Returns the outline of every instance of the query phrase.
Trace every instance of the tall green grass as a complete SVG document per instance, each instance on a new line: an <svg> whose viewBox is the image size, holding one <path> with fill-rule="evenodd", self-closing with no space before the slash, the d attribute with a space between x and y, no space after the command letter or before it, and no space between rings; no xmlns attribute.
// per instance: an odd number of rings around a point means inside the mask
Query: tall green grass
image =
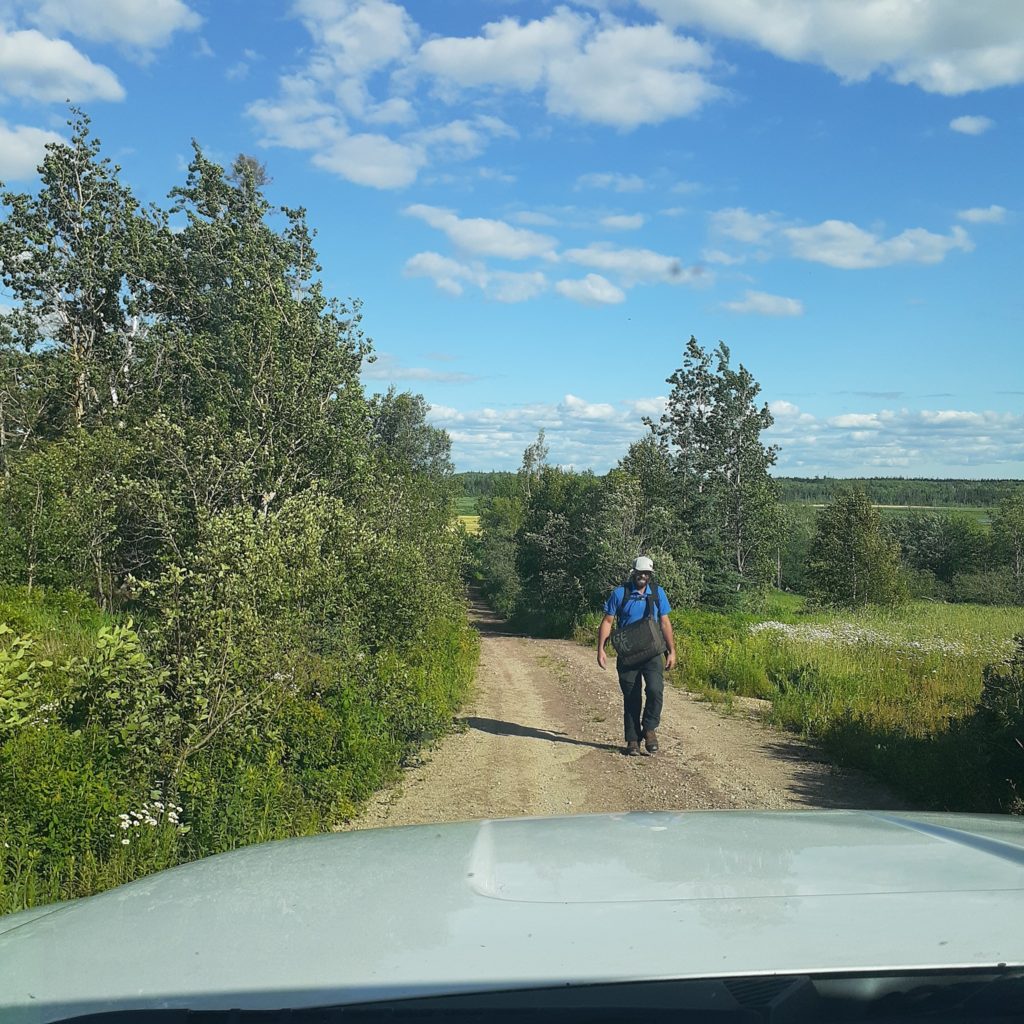
<svg viewBox="0 0 1024 1024"><path fill-rule="evenodd" d="M1011 655L1014 634L1024 630L1021 608L915 603L896 610L877 609L843 612L815 610L791 595L775 595L758 606L728 614L685 609L672 614L680 661L674 680L688 688L714 697L735 694L770 700L769 718L777 725L824 741L838 761L870 768L906 792L936 806L992 810L993 788L975 776L985 765L964 763L962 759L985 760L976 729L967 738L962 726L973 717L981 695L984 668Z"/></svg>

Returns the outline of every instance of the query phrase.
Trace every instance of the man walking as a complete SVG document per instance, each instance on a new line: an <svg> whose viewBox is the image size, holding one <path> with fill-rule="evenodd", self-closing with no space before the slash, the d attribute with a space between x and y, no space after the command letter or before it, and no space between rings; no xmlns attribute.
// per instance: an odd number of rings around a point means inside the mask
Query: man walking
<svg viewBox="0 0 1024 1024"><path fill-rule="evenodd" d="M643 739L648 753L653 755L658 749L657 730L659 726L663 702L663 655L659 653L648 660L625 667L617 664L618 677L623 696L624 712L625 754L635 757L641 753L639 740ZM672 628L668 617L671 607L663 589L656 585L649 594L648 589L653 573L653 562L648 556L640 556L635 560L632 573L627 583L614 589L603 607L605 614L599 628L597 659L602 670L608 665L605 646L617 617L620 629L642 619L647 611L648 597L651 597L667 650L665 654L665 668L672 669L677 661ZM646 685L646 704L643 698Z"/></svg>

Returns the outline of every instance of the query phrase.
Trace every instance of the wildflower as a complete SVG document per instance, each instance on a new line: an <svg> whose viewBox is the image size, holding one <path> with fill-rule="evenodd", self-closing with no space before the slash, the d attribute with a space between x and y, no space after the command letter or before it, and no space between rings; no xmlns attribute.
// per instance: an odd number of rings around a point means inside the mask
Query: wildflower
<svg viewBox="0 0 1024 1024"><path fill-rule="evenodd" d="M128 845L130 841L128 838L125 838L121 840L121 844L124 845Z"/></svg>

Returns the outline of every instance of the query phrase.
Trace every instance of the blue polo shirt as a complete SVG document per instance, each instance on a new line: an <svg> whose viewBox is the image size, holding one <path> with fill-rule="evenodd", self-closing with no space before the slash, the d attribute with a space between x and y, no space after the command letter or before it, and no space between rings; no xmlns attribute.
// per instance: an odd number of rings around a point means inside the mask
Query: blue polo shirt
<svg viewBox="0 0 1024 1024"><path fill-rule="evenodd" d="M622 617L619 625L623 627L640 620L645 614L647 587L642 594L638 589L632 589L623 609ZM618 586L611 593L604 606L604 612L608 615L616 616L625 591L625 586ZM671 610L671 606L663 589L657 585L656 591L655 605L659 616L668 614Z"/></svg>

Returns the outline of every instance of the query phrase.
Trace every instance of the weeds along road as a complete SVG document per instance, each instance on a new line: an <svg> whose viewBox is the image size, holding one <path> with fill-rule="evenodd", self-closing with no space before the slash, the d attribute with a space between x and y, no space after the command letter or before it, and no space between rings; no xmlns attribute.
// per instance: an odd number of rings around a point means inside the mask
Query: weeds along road
<svg viewBox="0 0 1024 1024"><path fill-rule="evenodd" d="M613 661L605 672L596 663L595 650L567 641L512 636L484 607L474 606L474 621L481 634L481 658L474 692L461 717L461 729L443 739L415 765L407 769L398 785L377 795L348 829L472 819L639 810L729 808L768 809L855 808L895 809L908 806L885 788L860 774L833 769L811 745L762 724L758 716L762 702L739 699L731 715L667 684L658 754L633 759L622 756L622 705Z"/></svg>

